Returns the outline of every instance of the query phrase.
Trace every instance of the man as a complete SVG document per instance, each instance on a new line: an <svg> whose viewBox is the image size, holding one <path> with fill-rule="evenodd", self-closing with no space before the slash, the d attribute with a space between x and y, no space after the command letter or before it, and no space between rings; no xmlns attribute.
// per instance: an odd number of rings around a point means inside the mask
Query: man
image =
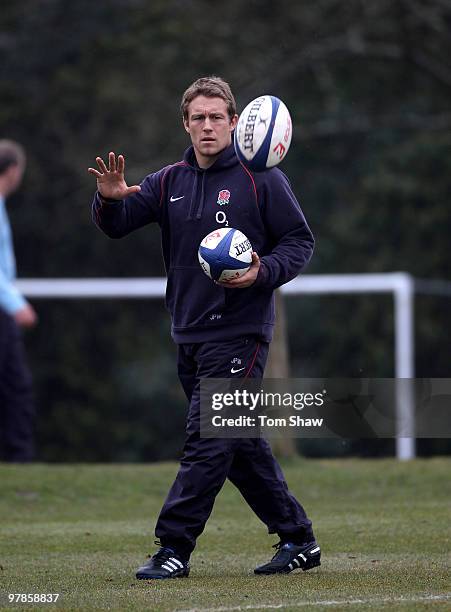
<svg viewBox="0 0 451 612"><path fill-rule="evenodd" d="M200 378L263 377L274 321L273 290L296 276L309 260L313 249L313 238L286 178L278 168L254 175L237 160L232 143L232 133L237 123L236 104L228 84L218 77L197 79L184 93L181 106L184 126L192 142L181 161L146 177L140 185L127 186L124 177L124 156L109 152L109 167L97 156L98 170L89 168L98 181L93 206L93 220L109 236L117 239L148 223L156 222L161 226L163 255L168 276L166 303L172 317L172 335L178 346L178 374L189 402L185 444L178 474L161 511L155 530L161 548L136 574L138 579L158 579L188 576L190 556L210 514L217 494L227 477L236 485L250 506L272 533L279 534L278 551L271 561L254 571L261 574L286 573L299 567L305 570L320 564L320 550L314 539L310 521L302 507L290 493L282 473L264 439L204 439L199 434ZM216 285L205 275L198 263L197 250L202 239L221 224L243 230L255 249L249 271L240 278ZM229 194L224 204L224 189Z"/></svg>
<svg viewBox="0 0 451 612"><path fill-rule="evenodd" d="M26 362L20 327L33 327L37 319L34 309L26 301L14 285L16 274L15 261L10 226L4 200L20 186L25 166L25 155L21 146L14 142L0 139L0 428L2 459L14 462L24 462L32 460L34 454L33 431L33 418L34 412L30 371Z"/></svg>

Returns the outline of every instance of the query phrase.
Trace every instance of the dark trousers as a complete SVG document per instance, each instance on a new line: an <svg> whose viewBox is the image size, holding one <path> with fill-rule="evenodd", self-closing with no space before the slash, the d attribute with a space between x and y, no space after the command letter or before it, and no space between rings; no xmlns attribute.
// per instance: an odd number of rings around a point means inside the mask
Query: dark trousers
<svg viewBox="0 0 451 612"><path fill-rule="evenodd" d="M307 542L314 539L311 523L302 507L289 490L280 466L273 456L268 441L259 438L239 439L217 439L199 438L200 379L207 377L225 378L240 377L262 378L270 346L251 336L243 338L224 342L179 345L178 365L179 377L190 404L188 413L185 445L178 474L170 490L157 522L155 534L163 546L173 547L188 558L211 513L215 498L227 478L237 487L251 508L267 526L269 533L278 533L281 539Z"/></svg>
<svg viewBox="0 0 451 612"><path fill-rule="evenodd" d="M15 462L24 462L31 461L34 456L34 439L33 432L34 410L31 374L26 361L21 331L12 317L0 309L0 459Z"/></svg>

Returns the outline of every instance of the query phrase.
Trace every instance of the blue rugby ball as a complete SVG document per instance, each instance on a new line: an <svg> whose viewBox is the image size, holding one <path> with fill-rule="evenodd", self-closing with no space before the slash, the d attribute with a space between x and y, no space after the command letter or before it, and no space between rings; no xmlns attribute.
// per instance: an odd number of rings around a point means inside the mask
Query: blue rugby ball
<svg viewBox="0 0 451 612"><path fill-rule="evenodd" d="M254 171L262 171L275 166L283 160L289 150L292 136L292 123L289 111L284 103L277 97L270 95L263 95L250 102L241 113L234 134L234 145L236 153L241 162Z"/></svg>
<svg viewBox="0 0 451 612"><path fill-rule="evenodd" d="M219 228L209 233L202 241L198 250L198 256L199 262L204 272L212 279L220 282L238 278L247 272L252 261L252 247L250 242L246 236L239 230L232 228Z"/></svg>

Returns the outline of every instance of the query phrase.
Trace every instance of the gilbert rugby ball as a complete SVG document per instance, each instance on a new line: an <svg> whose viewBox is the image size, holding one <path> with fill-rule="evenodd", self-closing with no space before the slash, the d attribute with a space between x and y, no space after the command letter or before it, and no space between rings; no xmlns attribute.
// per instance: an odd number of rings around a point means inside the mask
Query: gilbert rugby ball
<svg viewBox="0 0 451 612"><path fill-rule="evenodd" d="M236 153L241 162L254 171L262 171L277 165L284 159L290 147L292 135L292 123L289 111L286 106L279 98L269 95L263 95L250 102L240 115L234 134L234 144Z"/></svg>
<svg viewBox="0 0 451 612"><path fill-rule="evenodd" d="M249 240L241 231L231 228L218 228L210 233L202 240L198 250L198 254L199 262L204 272L212 279L218 281L225 281L240 277L247 272L252 261L252 247Z"/></svg>

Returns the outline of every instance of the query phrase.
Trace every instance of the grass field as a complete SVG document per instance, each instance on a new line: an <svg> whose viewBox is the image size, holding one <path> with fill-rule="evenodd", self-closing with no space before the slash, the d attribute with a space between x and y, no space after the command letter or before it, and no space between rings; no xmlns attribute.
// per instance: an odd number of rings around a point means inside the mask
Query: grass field
<svg viewBox="0 0 451 612"><path fill-rule="evenodd" d="M432 459L400 464L393 460L298 460L283 466L291 489L301 499L314 523L317 538L322 547L323 563L319 569L282 576L258 577L251 573L255 565L268 559L274 552L270 547L278 538L269 536L234 488L228 482L217 499L214 512L192 558L190 578L155 582L135 581L134 570L153 549L153 524L177 468L176 464L128 465L59 465L0 466L0 609L13 609L7 598L7 593L60 593L57 604L15 604L15 609L87 610L92 609L136 610L288 610L400 610L451 609L450 556L451 504L451 459Z"/></svg>

